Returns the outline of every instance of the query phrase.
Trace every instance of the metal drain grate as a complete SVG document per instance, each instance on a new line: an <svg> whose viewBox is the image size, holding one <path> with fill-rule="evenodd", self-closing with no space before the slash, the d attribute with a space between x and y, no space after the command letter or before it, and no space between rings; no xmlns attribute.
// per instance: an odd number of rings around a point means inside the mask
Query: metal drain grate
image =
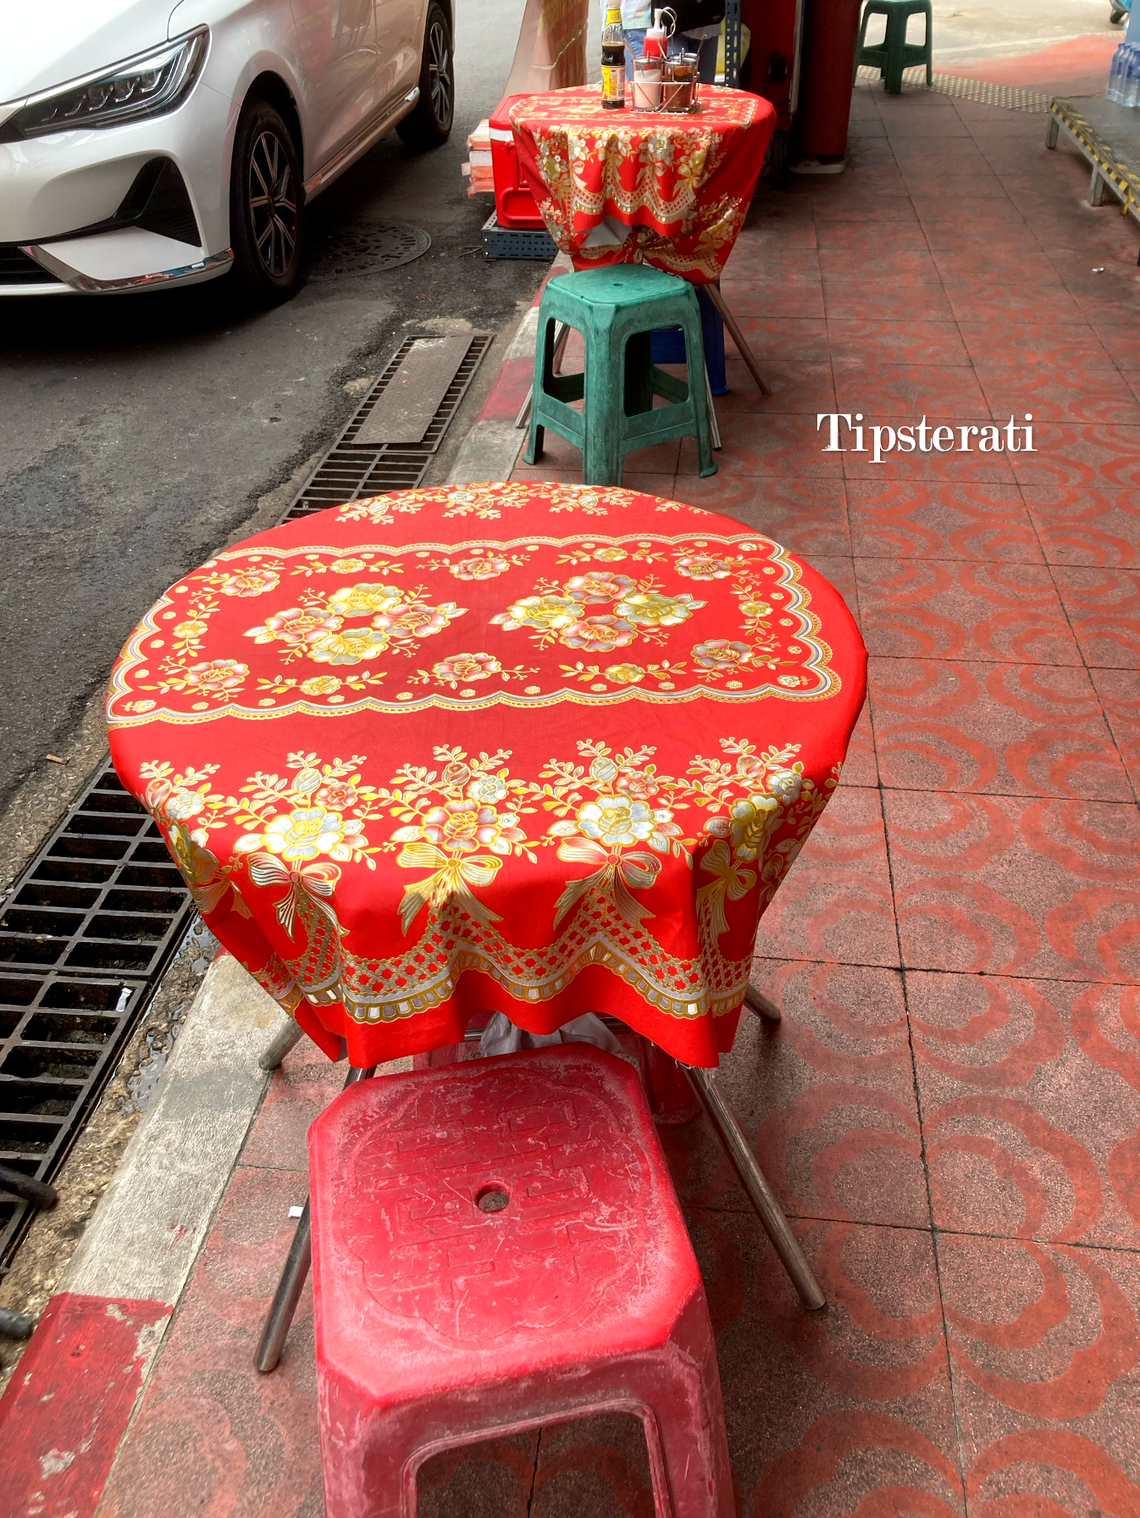
<svg viewBox="0 0 1140 1518"><path fill-rule="evenodd" d="M401 444L361 445L354 441L368 415L418 338L433 334L416 334L405 339L370 392L281 520L291 521L337 505L391 491L415 488L422 484L432 460L493 339L493 334L477 332L421 443L413 445Z"/></svg>
<svg viewBox="0 0 1140 1518"><path fill-rule="evenodd" d="M315 253L308 272L309 280L370 274L399 267L418 259L431 247L431 236L418 227L406 224L360 222L336 225Z"/></svg>
<svg viewBox="0 0 1140 1518"><path fill-rule="evenodd" d="M0 1162L44 1180L51 1179L108 1079L155 986L186 933L194 913L192 901L152 819L127 792L107 762L15 884L0 914ZM6 1267L35 1210L0 1191L0 1272Z"/></svg>
<svg viewBox="0 0 1140 1518"><path fill-rule="evenodd" d="M936 72L932 74L931 89L935 92L1005 109L1035 114L1043 114L1049 111L1051 97L1023 87L999 84ZM926 89L924 67L916 67L904 70L902 78L904 91ZM858 70L859 80L879 82L881 76L878 69L861 65Z"/></svg>

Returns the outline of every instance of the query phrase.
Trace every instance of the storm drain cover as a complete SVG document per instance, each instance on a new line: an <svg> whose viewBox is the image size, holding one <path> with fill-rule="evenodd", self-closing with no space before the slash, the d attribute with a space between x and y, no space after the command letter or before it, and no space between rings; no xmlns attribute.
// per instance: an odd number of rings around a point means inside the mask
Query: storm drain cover
<svg viewBox="0 0 1140 1518"><path fill-rule="evenodd" d="M314 256L309 273L309 279L370 274L405 265L422 256L431 247L431 238L425 231L409 224L378 222L348 222L332 228Z"/></svg>

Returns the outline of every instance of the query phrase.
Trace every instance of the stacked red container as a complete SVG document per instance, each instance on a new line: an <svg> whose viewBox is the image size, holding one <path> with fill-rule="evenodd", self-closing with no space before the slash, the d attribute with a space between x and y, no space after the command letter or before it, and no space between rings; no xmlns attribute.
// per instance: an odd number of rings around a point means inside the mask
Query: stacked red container
<svg viewBox="0 0 1140 1518"><path fill-rule="evenodd" d="M504 97L489 118L497 220L501 227L521 229L542 229L544 224L533 195L521 178L509 112L515 101L523 97L519 95L509 95Z"/></svg>

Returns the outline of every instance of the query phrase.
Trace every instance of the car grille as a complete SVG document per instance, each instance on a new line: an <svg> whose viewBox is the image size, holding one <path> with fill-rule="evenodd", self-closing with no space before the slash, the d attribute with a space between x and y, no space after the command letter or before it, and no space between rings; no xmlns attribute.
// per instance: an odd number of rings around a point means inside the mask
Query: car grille
<svg viewBox="0 0 1140 1518"><path fill-rule="evenodd" d="M38 285L63 282L32 259L17 246L0 244L0 286Z"/></svg>

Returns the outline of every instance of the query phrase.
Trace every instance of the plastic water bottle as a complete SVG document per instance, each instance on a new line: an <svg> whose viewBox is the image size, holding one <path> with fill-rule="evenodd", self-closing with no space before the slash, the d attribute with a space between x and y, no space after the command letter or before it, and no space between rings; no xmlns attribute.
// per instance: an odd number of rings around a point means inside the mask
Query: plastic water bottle
<svg viewBox="0 0 1140 1518"><path fill-rule="evenodd" d="M1125 104L1123 88L1127 49L1127 43L1122 42L1115 51L1111 62L1109 79L1106 89L1106 98L1121 105Z"/></svg>

